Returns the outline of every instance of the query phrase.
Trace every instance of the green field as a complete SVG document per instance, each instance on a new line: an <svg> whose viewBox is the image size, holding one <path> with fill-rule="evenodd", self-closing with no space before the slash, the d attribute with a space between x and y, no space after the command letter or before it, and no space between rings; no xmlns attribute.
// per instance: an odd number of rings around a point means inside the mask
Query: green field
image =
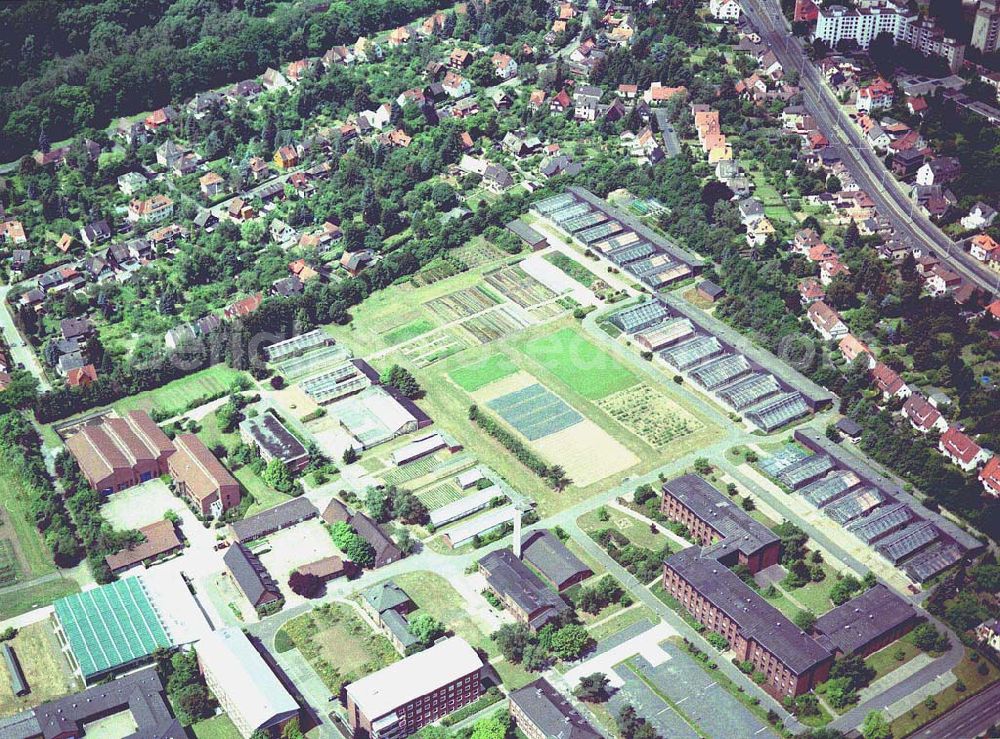
<svg viewBox="0 0 1000 739"><path fill-rule="evenodd" d="M442 576L429 572L413 572L399 576L393 579L411 598L421 611L425 612L442 622L445 626L456 634L466 639L473 647L484 649L493 657L498 654L497 648L487 634L483 632L470 616L467 602Z"/></svg>
<svg viewBox="0 0 1000 739"><path fill-rule="evenodd" d="M387 344L392 345L398 345L432 330L436 326L429 320L424 318L420 318L403 325L388 332L383 335Z"/></svg>
<svg viewBox="0 0 1000 739"><path fill-rule="evenodd" d="M198 722L192 725L191 728L196 739L241 739L241 735L229 717L225 714L220 714L215 717Z"/></svg>
<svg viewBox="0 0 1000 739"><path fill-rule="evenodd" d="M47 581L27 587L5 592L0 600L0 621L15 617L39 607L50 605L56 600L81 591L77 581L68 578Z"/></svg>
<svg viewBox="0 0 1000 739"><path fill-rule="evenodd" d="M528 341L517 347L527 356L541 365L588 400L598 400L616 392L635 385L638 381L636 377L610 355L586 339L574 328L564 328L552 333Z"/></svg>
<svg viewBox="0 0 1000 739"><path fill-rule="evenodd" d="M138 409L148 411L155 409L169 417L180 414L188 410L190 404L202 398L207 398L229 389L237 378L250 377L246 373L232 369L222 363L166 384L162 387L125 398L114 404L114 408L120 413Z"/></svg>
<svg viewBox="0 0 1000 739"><path fill-rule="evenodd" d="M279 492L270 487L260 479L249 466L244 466L233 473L236 478L254 498L255 502L250 507L247 512L247 517L274 507L291 499L291 496Z"/></svg>
<svg viewBox="0 0 1000 739"><path fill-rule="evenodd" d="M457 368L449 373L450 378L464 390L471 393L494 382L517 372L519 368L504 354L494 354L484 360Z"/></svg>

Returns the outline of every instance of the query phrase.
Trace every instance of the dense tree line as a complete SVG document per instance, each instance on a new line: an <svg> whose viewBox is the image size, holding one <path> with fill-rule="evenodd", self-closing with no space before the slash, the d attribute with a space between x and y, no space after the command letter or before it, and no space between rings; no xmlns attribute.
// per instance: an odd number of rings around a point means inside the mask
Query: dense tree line
<svg viewBox="0 0 1000 739"><path fill-rule="evenodd" d="M320 54L336 43L353 43L357 37L409 22L437 8L434 0L337 0L324 5L271 3L266 0L140 0L103 0L99 2L68 4L31 0L7 3L0 10L0 23L6 29L0 44L0 130L0 159L7 161L32 150L42 139L56 141L86 127L102 128L115 117L153 109L213 87L260 74L267 66Z"/></svg>
<svg viewBox="0 0 1000 739"><path fill-rule="evenodd" d="M568 486L571 482L566 476L564 469L557 465L549 465L538 455L512 433L502 426L498 421L482 412L475 404L469 407L469 419L476 423L480 428L493 437L510 452L526 467L540 477L544 479L555 489L561 490Z"/></svg>

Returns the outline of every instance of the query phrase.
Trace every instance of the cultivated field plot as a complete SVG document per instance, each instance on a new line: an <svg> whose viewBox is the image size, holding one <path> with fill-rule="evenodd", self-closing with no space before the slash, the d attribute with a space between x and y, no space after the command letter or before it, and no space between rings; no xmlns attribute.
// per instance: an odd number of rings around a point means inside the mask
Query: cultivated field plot
<svg viewBox="0 0 1000 739"><path fill-rule="evenodd" d="M609 354L586 339L575 328L563 328L553 333L530 340L518 347L525 354L589 400L597 400L638 384L637 378Z"/></svg>
<svg viewBox="0 0 1000 739"><path fill-rule="evenodd" d="M471 345L465 338L450 330L441 330L418 338L401 347L400 351L406 359L419 368L426 367L461 351Z"/></svg>
<svg viewBox="0 0 1000 739"><path fill-rule="evenodd" d="M447 323L467 318L490 308L498 304L496 297L478 285L467 288L427 301L424 305L429 311L443 322Z"/></svg>
<svg viewBox="0 0 1000 739"><path fill-rule="evenodd" d="M465 494L454 482L445 482L431 487L416 494L419 499L424 503L429 512L462 499Z"/></svg>
<svg viewBox="0 0 1000 739"><path fill-rule="evenodd" d="M502 305L486 313L471 317L461 323L461 328L469 332L476 342L480 344L485 344L510 335L530 325L521 317L516 315Z"/></svg>
<svg viewBox="0 0 1000 739"><path fill-rule="evenodd" d="M450 259L438 258L417 273L411 279L411 283L416 287L425 287L446 278L453 276L462 270L465 265Z"/></svg>
<svg viewBox="0 0 1000 739"><path fill-rule="evenodd" d="M388 345L393 346L413 339L432 330L435 326L432 322L424 318L419 318L391 330L382 335Z"/></svg>
<svg viewBox="0 0 1000 739"><path fill-rule="evenodd" d="M412 462L401 467L396 467L391 469L384 474L382 478L386 485L393 485L398 486L410 481L431 473L440 466L440 461L433 456L428 457Z"/></svg>
<svg viewBox="0 0 1000 739"><path fill-rule="evenodd" d="M486 281L515 303L525 308L552 300L557 294L529 275L519 266L515 265L502 268L486 276Z"/></svg>
<svg viewBox="0 0 1000 739"><path fill-rule="evenodd" d="M685 436L703 428L703 424L684 411L680 407L648 385L644 384L617 392L597 401L597 405L617 421L655 448L659 448L678 438Z"/></svg>
<svg viewBox="0 0 1000 739"><path fill-rule="evenodd" d="M503 258L504 254L498 249L487 242L478 239L452 252L453 257L471 270L491 264Z"/></svg>
<svg viewBox="0 0 1000 739"><path fill-rule="evenodd" d="M464 390L471 393L496 381L514 374L518 372L518 368L505 354L496 354L475 363L457 368L449 373L449 378Z"/></svg>
<svg viewBox="0 0 1000 739"><path fill-rule="evenodd" d="M8 539L0 539L0 587L12 585L16 583L20 577L20 566L17 559L12 541Z"/></svg>
<svg viewBox="0 0 1000 739"><path fill-rule="evenodd" d="M221 363L171 382L157 389L131 396L117 402L113 405L120 415L134 409L149 411L155 409L170 415L183 413L199 400L209 398L232 387L234 381L241 377L248 377L246 373L231 369Z"/></svg>
<svg viewBox="0 0 1000 739"><path fill-rule="evenodd" d="M641 459L592 420L584 419L578 423L539 439L532 444L547 462L562 466L575 486L584 487L621 472L639 463Z"/></svg>
<svg viewBox="0 0 1000 739"><path fill-rule="evenodd" d="M489 401L488 406L495 411L510 425L531 441L559 432L581 421L583 417L560 398L540 384L536 383L525 388L507 394Z"/></svg>

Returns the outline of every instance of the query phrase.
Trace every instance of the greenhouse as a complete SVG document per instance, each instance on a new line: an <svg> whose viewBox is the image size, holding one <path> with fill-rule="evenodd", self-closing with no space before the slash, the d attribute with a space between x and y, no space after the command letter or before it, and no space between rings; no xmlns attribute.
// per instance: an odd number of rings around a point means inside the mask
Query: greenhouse
<svg viewBox="0 0 1000 739"><path fill-rule="evenodd" d="M907 525L915 516L908 506L902 503L897 503L875 511L868 516L850 523L846 528L867 544L871 543L896 531Z"/></svg>
<svg viewBox="0 0 1000 739"><path fill-rule="evenodd" d="M754 373L718 391L719 398L737 411L741 411L779 393L781 389L779 384L772 375L763 373Z"/></svg>
<svg viewBox="0 0 1000 739"><path fill-rule="evenodd" d="M885 496L875 488L861 488L852 491L822 509L825 514L833 520L842 525L865 515L887 500Z"/></svg>
<svg viewBox="0 0 1000 739"><path fill-rule="evenodd" d="M697 336L659 353L670 365L682 371L686 370L716 356L720 355L723 351L721 344L714 336Z"/></svg>
<svg viewBox="0 0 1000 739"><path fill-rule="evenodd" d="M545 215L561 210L575 203L577 201L571 194L565 193L539 201L533 205L533 209L540 214Z"/></svg>
<svg viewBox="0 0 1000 739"><path fill-rule="evenodd" d="M925 548L938 539L938 531L930 521L921 521L896 532L883 540L876 546L876 550L889 561L895 564Z"/></svg>
<svg viewBox="0 0 1000 739"><path fill-rule="evenodd" d="M695 382L709 390L713 390L742 376L750 371L750 364L743 355L733 354L727 354L695 369L690 372L690 376Z"/></svg>
<svg viewBox="0 0 1000 739"><path fill-rule="evenodd" d="M960 560L963 555L963 550L957 545L953 543L946 544L940 543L933 545L928 549L918 554L904 564L903 568L911 578L919 582L928 580Z"/></svg>
<svg viewBox="0 0 1000 739"><path fill-rule="evenodd" d="M801 488L798 492L810 503L819 508L828 504L844 493L855 487L860 481L856 475L849 472L839 471L815 481Z"/></svg>
<svg viewBox="0 0 1000 739"><path fill-rule="evenodd" d="M766 432L772 431L798 418L808 415L811 410L799 392L787 392L767 400L762 404L746 411L746 418Z"/></svg>
<svg viewBox="0 0 1000 739"><path fill-rule="evenodd" d="M832 462L826 455L810 455L788 466L777 473L778 480L790 488L795 490L821 477L834 468Z"/></svg>

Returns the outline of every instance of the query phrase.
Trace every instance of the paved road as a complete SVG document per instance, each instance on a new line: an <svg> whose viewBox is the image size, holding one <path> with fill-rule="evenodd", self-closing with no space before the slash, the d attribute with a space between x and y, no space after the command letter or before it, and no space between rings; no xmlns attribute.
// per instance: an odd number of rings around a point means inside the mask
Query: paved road
<svg viewBox="0 0 1000 739"><path fill-rule="evenodd" d="M40 390L45 391L51 388L40 363L33 350L23 339L16 327L11 313L7 305L7 297L12 288L11 285L0 286L0 328L10 349L12 362L21 364L38 379Z"/></svg>
<svg viewBox="0 0 1000 739"><path fill-rule="evenodd" d="M976 696L967 700L911 736L912 737L932 737L936 739L967 739L978 736L1000 722L1000 683L997 683Z"/></svg>
<svg viewBox="0 0 1000 739"><path fill-rule="evenodd" d="M807 106L816 119L820 129L834 146L856 180L875 202L879 213L889 218L897 234L914 243L931 247L954 271L991 294L1000 293L1000 275L992 273L948 237L917 209L885 167L883 161L866 142L860 129L847 117L835 97L790 31L777 3L770 0L743 0L742 4L747 16L768 47L772 49L785 69L798 69Z"/></svg>

